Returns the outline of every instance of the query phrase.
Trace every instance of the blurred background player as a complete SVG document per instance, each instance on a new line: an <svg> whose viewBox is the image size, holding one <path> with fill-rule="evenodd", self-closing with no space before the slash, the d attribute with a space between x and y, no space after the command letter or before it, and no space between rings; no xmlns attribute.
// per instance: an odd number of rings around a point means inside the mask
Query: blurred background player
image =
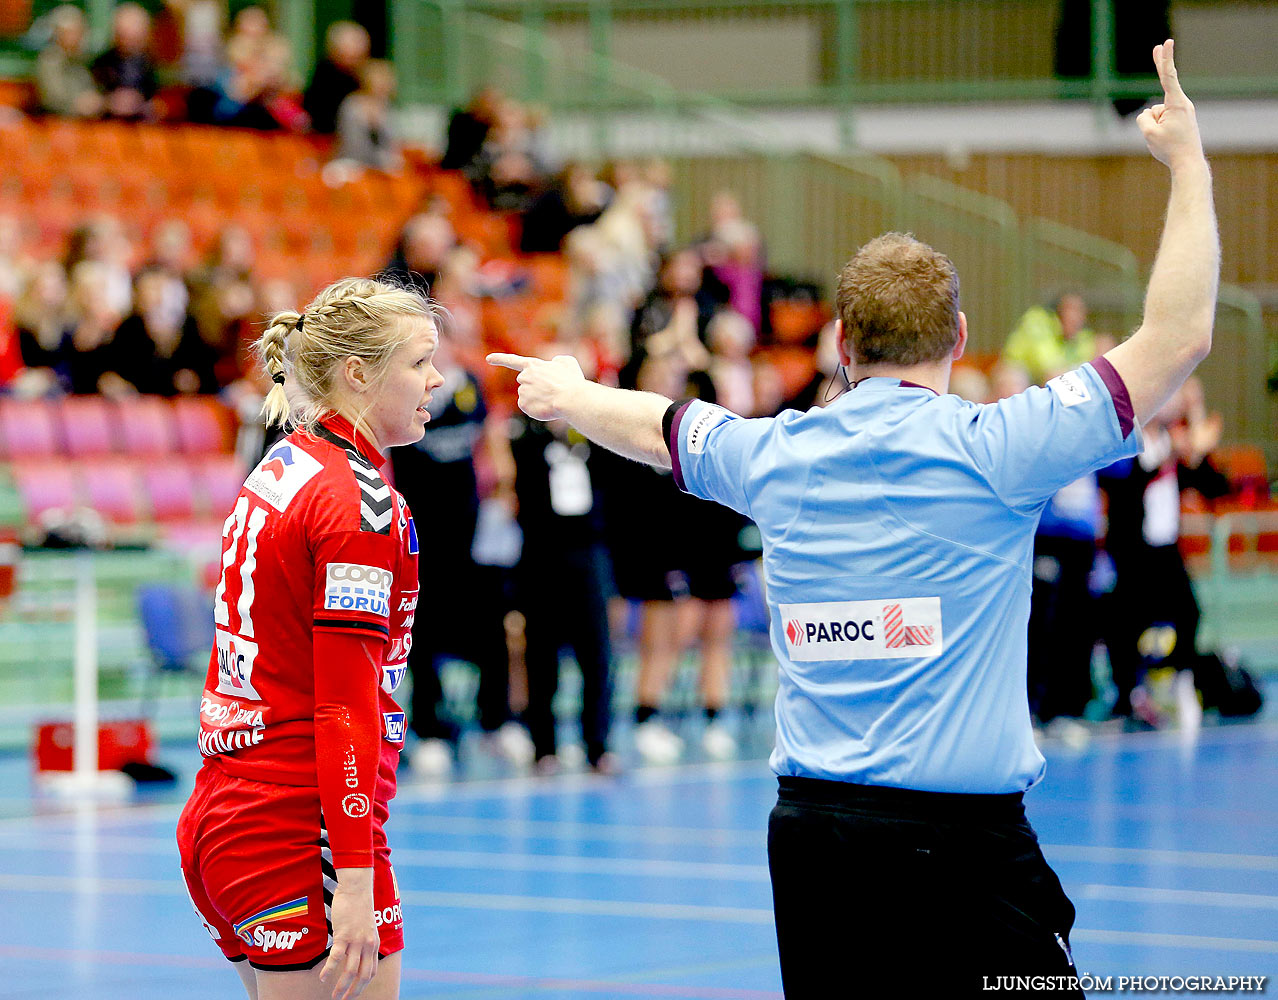
<svg viewBox="0 0 1278 1000"><path fill-rule="evenodd" d="M503 619L508 606L501 569L476 564L472 554L480 506L476 451L489 448L490 435L504 435L504 427L491 423L478 381L458 360L446 326L436 351L435 364L444 381L430 403L431 420L419 441L390 451L394 478L421 524L440 527L434 544L439 557L420 563L422 600L417 615L408 662L413 681L410 726L419 743L409 752L413 770L420 777L442 777L451 772L462 727L448 713L439 672L445 656L475 663L479 676L477 695L478 721L487 745L514 763L525 765L532 759L532 746L526 731L512 719L509 690L509 656ZM492 449L500 464L504 447Z"/></svg>

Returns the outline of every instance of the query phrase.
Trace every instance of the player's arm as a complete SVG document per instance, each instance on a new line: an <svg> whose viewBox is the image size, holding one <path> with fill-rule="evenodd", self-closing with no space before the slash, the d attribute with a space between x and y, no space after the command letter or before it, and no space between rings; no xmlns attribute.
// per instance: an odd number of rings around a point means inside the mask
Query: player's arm
<svg viewBox="0 0 1278 1000"><path fill-rule="evenodd" d="M1173 44L1170 40L1154 49L1154 59L1165 93L1163 103L1142 112L1137 120L1152 155L1170 169L1171 189L1163 235L1146 294L1143 323L1129 339L1105 354L1127 386L1137 425L1148 421L1210 351L1220 266L1220 251L1209 168L1203 152L1194 107L1180 87L1173 59Z"/></svg>
<svg viewBox="0 0 1278 1000"><path fill-rule="evenodd" d="M600 385L585 379L577 360L569 356L559 356L549 361L509 354L490 354L487 359L492 364L518 371L519 406L528 416L541 420L563 419L590 440L625 457L663 469L671 469L670 451L662 433L662 420L672 400L655 393L619 389Z"/></svg>
<svg viewBox="0 0 1278 1000"><path fill-rule="evenodd" d="M317 629L314 634L315 744L319 792L337 883L332 902L333 946L321 977L334 985L334 997L357 996L376 973L379 940L375 925L373 895L373 804L380 752L378 697L384 639L380 636Z"/></svg>

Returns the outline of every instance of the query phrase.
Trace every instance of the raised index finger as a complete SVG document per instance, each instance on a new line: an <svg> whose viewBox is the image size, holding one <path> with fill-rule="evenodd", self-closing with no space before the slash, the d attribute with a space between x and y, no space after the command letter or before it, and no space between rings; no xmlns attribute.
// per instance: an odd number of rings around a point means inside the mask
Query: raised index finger
<svg viewBox="0 0 1278 1000"><path fill-rule="evenodd" d="M492 365L505 367L521 373L534 359L514 354L502 353L493 353L486 356L486 361Z"/></svg>
<svg viewBox="0 0 1278 1000"><path fill-rule="evenodd" d="M1172 99L1185 96L1179 83L1178 76L1174 62L1174 42L1171 38L1164 43L1156 47L1154 52L1157 71L1166 96L1165 103L1172 103Z"/></svg>

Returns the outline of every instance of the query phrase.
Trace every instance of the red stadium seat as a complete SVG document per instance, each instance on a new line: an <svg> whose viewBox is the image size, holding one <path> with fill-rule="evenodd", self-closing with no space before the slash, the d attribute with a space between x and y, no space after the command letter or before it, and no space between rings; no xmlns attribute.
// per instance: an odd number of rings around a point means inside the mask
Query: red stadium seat
<svg viewBox="0 0 1278 1000"><path fill-rule="evenodd" d="M234 416L226 406L211 396L196 397L180 397L174 401L175 426L179 448L184 454L191 455L226 452L233 446Z"/></svg>
<svg viewBox="0 0 1278 1000"><path fill-rule="evenodd" d="M62 400L58 406L62 432L69 454L76 457L85 457L107 454L117 450L116 430L118 423L112 405L102 396L71 396Z"/></svg>
<svg viewBox="0 0 1278 1000"><path fill-rule="evenodd" d="M12 459L25 458L47 458L62 452L62 442L59 434L53 406L43 400L25 400L3 399L0 403L0 453Z"/></svg>
<svg viewBox="0 0 1278 1000"><path fill-rule="evenodd" d="M141 470L142 485L149 502L151 515L157 521L166 523L187 521L198 514L195 477L189 462L180 458L158 463L147 463Z"/></svg>
<svg viewBox="0 0 1278 1000"><path fill-rule="evenodd" d="M36 521L46 512L55 509L71 509L80 505L79 480L76 469L66 461L37 460L14 462L13 475L29 521Z"/></svg>
<svg viewBox="0 0 1278 1000"><path fill-rule="evenodd" d="M195 470L197 482L203 497L203 508L210 517L225 517L231 511L248 472L236 456L223 454L200 463Z"/></svg>
<svg viewBox="0 0 1278 1000"><path fill-rule="evenodd" d="M83 480L83 491L88 505L109 522L116 524L134 524L140 519L141 505L141 492L137 463L132 459L117 457L106 457L87 460L79 464L79 470Z"/></svg>
<svg viewBox="0 0 1278 1000"><path fill-rule="evenodd" d="M142 396L121 401L119 405L120 425L124 452L133 456L153 456L171 453L174 449L175 441L173 433L173 411L167 401L159 397Z"/></svg>

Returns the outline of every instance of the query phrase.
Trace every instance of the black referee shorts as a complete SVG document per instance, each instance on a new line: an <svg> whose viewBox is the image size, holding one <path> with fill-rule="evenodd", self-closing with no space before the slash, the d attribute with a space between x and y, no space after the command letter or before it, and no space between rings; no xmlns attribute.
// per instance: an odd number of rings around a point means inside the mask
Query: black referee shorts
<svg viewBox="0 0 1278 1000"><path fill-rule="evenodd" d="M969 795L926 792L781 776L778 802L770 817L768 847L782 976L787 1000L916 995L947 998L988 995L1002 976L1077 976L1068 944L1075 910L1039 849L1036 835L1025 817L1021 795ZM1057 980L1055 995L1082 996L1082 992Z"/></svg>

